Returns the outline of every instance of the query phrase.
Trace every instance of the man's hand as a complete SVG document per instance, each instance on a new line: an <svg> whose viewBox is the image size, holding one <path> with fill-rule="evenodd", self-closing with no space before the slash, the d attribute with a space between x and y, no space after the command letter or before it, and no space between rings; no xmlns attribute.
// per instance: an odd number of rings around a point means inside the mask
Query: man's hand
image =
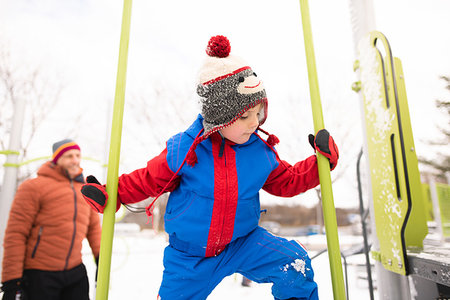
<svg viewBox="0 0 450 300"><path fill-rule="evenodd" d="M9 300L24 299L23 282L22 278L17 278L19 279L13 279L2 283L1 291L2 290L3 291L3 295L2 300Z"/></svg>

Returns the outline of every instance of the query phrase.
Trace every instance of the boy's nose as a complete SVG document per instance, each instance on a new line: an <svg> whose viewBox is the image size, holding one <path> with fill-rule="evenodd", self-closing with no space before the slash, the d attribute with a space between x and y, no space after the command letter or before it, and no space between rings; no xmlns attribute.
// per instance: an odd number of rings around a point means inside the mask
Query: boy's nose
<svg viewBox="0 0 450 300"><path fill-rule="evenodd" d="M256 114L251 118L250 127L254 128L252 127L256 127L255 128L259 125L259 120L257 115Z"/></svg>

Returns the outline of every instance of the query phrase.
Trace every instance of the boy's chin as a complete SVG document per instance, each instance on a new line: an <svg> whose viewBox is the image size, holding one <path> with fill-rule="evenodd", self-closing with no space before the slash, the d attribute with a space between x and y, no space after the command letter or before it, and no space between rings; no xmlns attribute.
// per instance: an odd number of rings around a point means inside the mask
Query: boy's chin
<svg viewBox="0 0 450 300"><path fill-rule="evenodd" d="M233 141L234 143L239 144L243 144L247 142L249 140L250 136L246 138L239 139L239 141Z"/></svg>

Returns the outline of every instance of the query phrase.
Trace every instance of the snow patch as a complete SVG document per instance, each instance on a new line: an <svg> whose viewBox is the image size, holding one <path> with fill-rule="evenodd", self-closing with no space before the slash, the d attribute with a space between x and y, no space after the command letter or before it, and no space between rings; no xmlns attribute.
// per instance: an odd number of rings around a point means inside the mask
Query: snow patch
<svg viewBox="0 0 450 300"><path fill-rule="evenodd" d="M303 260L297 259L292 263L291 264L297 272L301 272L304 276L306 276L305 271L305 261Z"/></svg>
<svg viewBox="0 0 450 300"><path fill-rule="evenodd" d="M290 268L291 265L297 272L301 272L306 278L306 274L305 272L306 268L306 264L304 260L298 259L296 259L296 260L289 265L290 264L286 264L284 267L283 271L287 272L286 271Z"/></svg>

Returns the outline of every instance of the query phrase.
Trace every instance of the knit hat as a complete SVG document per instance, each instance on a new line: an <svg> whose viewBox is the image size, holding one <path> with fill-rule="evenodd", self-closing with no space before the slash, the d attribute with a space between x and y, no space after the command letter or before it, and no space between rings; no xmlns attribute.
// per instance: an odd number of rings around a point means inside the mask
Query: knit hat
<svg viewBox="0 0 450 300"><path fill-rule="evenodd" d="M204 119L203 124L204 129L203 138L231 124L238 119L249 109L260 103L263 103L260 114L260 125L263 124L267 116L267 99L265 90L262 82L247 64L240 58L236 56L230 55L231 46L228 39L224 36L219 35L210 38L206 50L208 56L205 61L199 72L199 82L197 88L197 92L200 97L201 109L201 113Z"/></svg>
<svg viewBox="0 0 450 300"><path fill-rule="evenodd" d="M64 139L53 144L52 148L53 152L52 158L52 162L56 164L58 160L65 152L69 150L74 149L80 150L80 149L79 145L72 140L70 139Z"/></svg>

